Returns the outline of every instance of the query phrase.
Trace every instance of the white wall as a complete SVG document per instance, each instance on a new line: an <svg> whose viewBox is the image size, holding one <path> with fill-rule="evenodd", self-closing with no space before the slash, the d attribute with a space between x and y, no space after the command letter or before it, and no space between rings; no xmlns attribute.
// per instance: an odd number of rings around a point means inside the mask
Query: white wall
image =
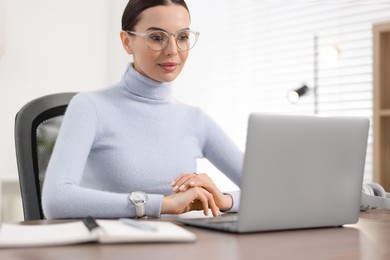
<svg viewBox="0 0 390 260"><path fill-rule="evenodd" d="M108 70L107 70L110 82L117 82L121 78L125 68L128 63L132 61L132 57L125 52L123 48L120 40L119 33L121 30L121 20L123 12L128 0L105 0L109 2L107 11L108 13L108 34L106 39L108 44L107 48L108 60Z"/></svg>
<svg viewBox="0 0 390 260"><path fill-rule="evenodd" d="M110 83L108 41L110 25L108 21L110 15L108 11L109 1L105 0L69 0L65 1L55 0L2 0L1 20L5 23L2 36L3 50L0 59L0 95L2 99L0 106L0 117L2 121L2 128L0 138L0 174L17 174L16 167L14 145L14 118L17 112L25 103L34 98L51 93L66 91L82 91L100 88Z"/></svg>
<svg viewBox="0 0 390 260"><path fill-rule="evenodd" d="M17 179L17 170L14 145L14 119L17 112L25 103L39 96L58 92L85 91L102 88L115 81L122 72L126 63L129 59L122 50L119 36L121 12L127 1L91 0L0 0L0 116L1 120L0 143L0 179L8 179L4 184L10 183L10 187L17 187L9 180L13 178ZM6 194L0 197L0 203L8 205L14 198ZM10 212L3 212L4 221L11 216ZM3 191L8 193L13 190L3 186ZM13 195L17 196L19 191L15 190ZM11 210L18 213L20 210Z"/></svg>

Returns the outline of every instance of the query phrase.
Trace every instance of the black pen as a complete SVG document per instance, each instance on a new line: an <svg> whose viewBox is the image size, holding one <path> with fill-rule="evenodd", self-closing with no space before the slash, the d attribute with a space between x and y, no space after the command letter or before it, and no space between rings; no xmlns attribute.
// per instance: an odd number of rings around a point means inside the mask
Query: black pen
<svg viewBox="0 0 390 260"><path fill-rule="evenodd" d="M90 232L91 232L97 228L99 228L99 226L96 221L93 217L87 217L83 219L83 222Z"/></svg>

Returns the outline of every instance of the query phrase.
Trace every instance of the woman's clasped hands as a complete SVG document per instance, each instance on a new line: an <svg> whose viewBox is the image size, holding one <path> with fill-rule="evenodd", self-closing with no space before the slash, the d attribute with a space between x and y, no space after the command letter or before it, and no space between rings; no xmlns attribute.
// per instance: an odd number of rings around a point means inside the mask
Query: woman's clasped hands
<svg viewBox="0 0 390 260"><path fill-rule="evenodd" d="M207 174L186 173L180 175L171 183L174 193L163 198L161 214L179 214L194 210L203 210L205 216L209 215L208 214L210 208L213 216L220 216L220 210L227 210L231 208L233 203L232 198L229 194L224 194L217 188L215 184Z"/></svg>

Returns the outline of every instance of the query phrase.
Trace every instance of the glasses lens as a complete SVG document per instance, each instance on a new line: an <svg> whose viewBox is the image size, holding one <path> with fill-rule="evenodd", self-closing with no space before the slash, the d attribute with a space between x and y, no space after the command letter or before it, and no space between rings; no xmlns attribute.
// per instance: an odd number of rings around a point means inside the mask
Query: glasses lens
<svg viewBox="0 0 390 260"><path fill-rule="evenodd" d="M163 31L155 30L157 31L149 31L146 35L145 39L147 44L150 49L156 51L160 51L164 49L168 44L170 35L167 33ZM194 47L195 43L197 42L198 34L198 33L190 31L191 30L182 30L184 31L180 31L175 34L177 47L178 47L180 51L186 51Z"/></svg>
<svg viewBox="0 0 390 260"><path fill-rule="evenodd" d="M195 43L197 42L198 34L189 30L185 30L178 32L176 37L176 41L178 48L182 51L186 51L194 47Z"/></svg>
<svg viewBox="0 0 390 260"><path fill-rule="evenodd" d="M150 31L146 36L146 41L149 48L156 51L159 51L165 48L167 44L169 38L168 34L162 31Z"/></svg>

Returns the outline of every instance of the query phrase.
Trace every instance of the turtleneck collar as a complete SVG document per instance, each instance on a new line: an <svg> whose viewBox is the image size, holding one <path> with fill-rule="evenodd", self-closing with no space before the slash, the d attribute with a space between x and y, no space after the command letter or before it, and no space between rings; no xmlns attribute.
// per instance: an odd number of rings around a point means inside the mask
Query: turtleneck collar
<svg viewBox="0 0 390 260"><path fill-rule="evenodd" d="M172 84L169 82L158 82L144 76L135 70L132 63L128 67L123 77L125 88L133 94L147 99L156 100L160 101L169 99L171 97L172 89Z"/></svg>

